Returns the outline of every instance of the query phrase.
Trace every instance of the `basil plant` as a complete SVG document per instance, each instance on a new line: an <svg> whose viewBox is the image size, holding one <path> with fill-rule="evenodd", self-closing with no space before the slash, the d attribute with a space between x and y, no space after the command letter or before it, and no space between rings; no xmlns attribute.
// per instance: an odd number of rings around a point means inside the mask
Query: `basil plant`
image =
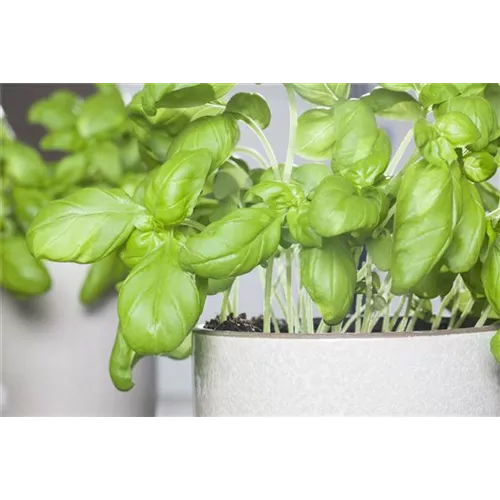
<svg viewBox="0 0 500 500"><path fill-rule="evenodd" d="M47 130L40 143L41 150L54 150L62 152L62 159L51 164L44 161L37 151L16 139L6 123L1 135L0 168L0 207L0 286L18 297L29 297L41 294L49 290L51 285L51 277L43 262L29 252L26 242L25 233L36 215L53 200L61 199L86 187L119 188L131 193L148 168L139 151L139 143L133 132L133 125L119 91L114 85L100 85L97 92L84 100L68 90L55 91L47 98L35 102L29 111L28 121L42 126ZM85 304L94 303L126 276L128 269L115 253L92 264L80 293L81 301Z"/></svg>
<svg viewBox="0 0 500 500"><path fill-rule="evenodd" d="M285 318L288 333L314 333L313 305L323 316L316 332L411 331L421 319L434 328L459 328L466 320L478 326L494 322L500 315L500 191L490 182L500 165L500 84L382 84L360 99L350 97L350 84L283 84L290 105L289 144L286 158L279 162L264 132L271 120L271 109L259 93L229 93L235 84L146 84L126 109L141 158L149 169L135 176L135 182L81 188L45 205L32 222L27 237L29 249L37 259L98 264L118 258L128 269L126 278L119 284L118 312L119 326L110 362L110 375L119 390L132 388L132 367L143 356L158 355L181 359L191 354L191 333L200 318L207 295L223 294L221 318L235 310L235 292L238 278L258 268L264 276L263 331L279 331ZM378 118L410 122L408 134L395 151ZM262 143L264 155L239 143L241 126L250 128ZM108 114L96 112L82 130L99 130ZM311 106L298 117L296 101L298 96ZM492 342L493 355L500 359L498 334ZM250 169L243 158L259 161L259 168ZM441 298L438 308L430 300Z"/></svg>

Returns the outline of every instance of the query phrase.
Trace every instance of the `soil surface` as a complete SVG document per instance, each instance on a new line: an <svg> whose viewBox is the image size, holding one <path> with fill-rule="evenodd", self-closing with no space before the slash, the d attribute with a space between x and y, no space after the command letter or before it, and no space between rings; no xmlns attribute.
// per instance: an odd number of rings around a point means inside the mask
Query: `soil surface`
<svg viewBox="0 0 500 500"><path fill-rule="evenodd" d="M206 322L204 327L211 330L242 332L263 332L263 316L248 318L245 312L236 316L232 314L228 315L225 321L220 322L220 317L218 316ZM427 331L431 330L431 324L422 320L418 320L415 327L414 331ZM288 333L287 322L279 319L278 324L281 333ZM469 328L474 326L477 320L473 317L464 322L462 328ZM374 328L373 333L380 333L382 326L382 320L379 320ZM448 325L448 318L444 318L441 323L439 329L446 329ZM320 318L314 318L314 328L316 330L320 323ZM355 333L354 324L349 330L350 333ZM271 331L276 332L273 325L271 322Z"/></svg>

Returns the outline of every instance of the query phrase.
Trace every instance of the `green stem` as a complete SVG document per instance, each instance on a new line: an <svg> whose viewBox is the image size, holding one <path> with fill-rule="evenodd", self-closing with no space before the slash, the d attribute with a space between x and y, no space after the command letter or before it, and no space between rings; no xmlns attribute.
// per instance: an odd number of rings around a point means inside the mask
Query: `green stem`
<svg viewBox="0 0 500 500"><path fill-rule="evenodd" d="M491 313L492 309L491 305L488 305L475 325L476 328L483 327L489 317L490 313Z"/></svg>
<svg viewBox="0 0 500 500"><path fill-rule="evenodd" d="M406 328L410 317L411 307L412 306L413 294L409 294L407 298L405 314L401 320L397 329L398 332L404 332Z"/></svg>
<svg viewBox="0 0 500 500"><path fill-rule="evenodd" d="M453 299L457 291L457 281L455 281L452 288L448 294L442 299L442 302L437 314L434 319L431 326L432 330L439 328L444 312L449 304Z"/></svg>
<svg viewBox="0 0 500 500"><path fill-rule="evenodd" d="M330 325L326 324L323 319L322 319L317 329L317 332L315 332L319 334L324 333L328 333L330 330Z"/></svg>
<svg viewBox="0 0 500 500"><path fill-rule="evenodd" d="M363 296L361 294L357 294L356 297L356 313L355 313L357 317L355 321L355 333L360 333L361 331L362 320L361 313L361 308L366 309L364 308L367 308L362 306L362 300Z"/></svg>
<svg viewBox="0 0 500 500"><path fill-rule="evenodd" d="M264 301L263 308L264 312L263 325L263 333L270 333L271 306L272 292L273 266L274 268L274 257L271 257L267 262L267 266L265 272L265 278Z"/></svg>
<svg viewBox="0 0 500 500"><path fill-rule="evenodd" d="M455 325L459 318L459 308L460 304L459 297L457 294L454 298L453 306L452 306L450 318L449 323L447 329L451 329L455 327Z"/></svg>
<svg viewBox="0 0 500 500"><path fill-rule="evenodd" d="M357 307L354 315L350 317L348 321L344 324L341 330L342 333L346 333L352 325L354 323L359 319L361 315L364 311L364 306L359 307L359 311ZM359 333L357 329L355 333Z"/></svg>
<svg viewBox="0 0 500 500"><path fill-rule="evenodd" d="M408 325L406 329L406 331L410 331L410 332L414 330L416 323L418 319L418 314L422 311L424 303L424 301L423 300L419 300L417 306L414 311L411 320Z"/></svg>
<svg viewBox="0 0 500 500"><path fill-rule="evenodd" d="M475 303L475 301L472 297L467 303L458 320L453 326L455 328L459 328L461 327L471 311Z"/></svg>
<svg viewBox="0 0 500 500"><path fill-rule="evenodd" d="M403 308L406 302L405 298L407 297L403 296L401 299L392 319L389 323L388 331L392 332L394 329L397 323L400 319L400 315Z"/></svg>
<svg viewBox="0 0 500 500"><path fill-rule="evenodd" d="M365 312L362 323L361 330L363 332L367 332L370 323L372 312L372 285L373 287L372 278L372 263L371 259L369 255L367 255L366 262L366 275L365 282L366 286L365 307Z"/></svg>
<svg viewBox="0 0 500 500"><path fill-rule="evenodd" d="M200 231L200 232L204 230L206 226L196 221L194 221L190 219L186 219L180 224L183 226L191 227Z"/></svg>
<svg viewBox="0 0 500 500"><path fill-rule="evenodd" d="M399 146L386 171L386 175L390 176L394 174L402 158L413 138L413 126L403 139Z"/></svg>
<svg viewBox="0 0 500 500"><path fill-rule="evenodd" d="M222 300L220 316L220 320L221 322L226 321L228 313L229 307L229 298L231 289L227 289L229 290L224 291Z"/></svg>
<svg viewBox="0 0 500 500"><path fill-rule="evenodd" d="M292 276L293 270L292 265L293 261L292 258L291 247L285 251L286 267L286 285L285 292L286 296L287 312L287 320L289 333L293 333L294 329L294 316L293 307L292 284Z"/></svg>
<svg viewBox="0 0 500 500"><path fill-rule="evenodd" d="M239 146L233 150L237 153L245 154L250 157L254 159L264 168L269 168L269 164L267 160L257 151L254 149L249 147Z"/></svg>
<svg viewBox="0 0 500 500"><path fill-rule="evenodd" d="M313 304L312 300L308 294L306 294L306 301L308 312L308 314L307 333L313 333L314 331L314 327L313 308Z"/></svg>
<svg viewBox="0 0 500 500"><path fill-rule="evenodd" d="M289 85L285 84L286 91L287 91L289 106L289 117L290 121L289 128L289 140L283 178L284 182L286 183L290 182L295 152L297 121L297 110L295 94L293 90Z"/></svg>
<svg viewBox="0 0 500 500"><path fill-rule="evenodd" d="M240 279L236 278L231 288L232 292L233 299L232 302L232 310L231 312L235 315L239 314L238 313L239 284L239 280Z"/></svg>
<svg viewBox="0 0 500 500"><path fill-rule="evenodd" d="M271 168L272 168L276 171L274 172L279 174L278 167L278 162L273 150L273 149L266 136L262 130L253 119L248 119L248 122L246 122L253 131L260 141L263 146L270 163Z"/></svg>
<svg viewBox="0 0 500 500"><path fill-rule="evenodd" d="M488 213L487 216L488 219L492 219L498 216L500 216L500 207Z"/></svg>

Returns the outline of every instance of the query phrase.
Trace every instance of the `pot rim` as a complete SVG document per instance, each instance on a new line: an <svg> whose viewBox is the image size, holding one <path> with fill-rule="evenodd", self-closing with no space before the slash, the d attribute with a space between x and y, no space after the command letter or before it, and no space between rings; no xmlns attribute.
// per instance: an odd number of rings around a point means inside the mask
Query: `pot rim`
<svg viewBox="0 0 500 500"><path fill-rule="evenodd" d="M439 336L439 337L475 333L491 333L496 331L500 327L500 323L497 322L490 325L478 328L467 328L444 330L431 330L404 332L372 333L315 333L299 334L277 333L245 332L222 331L207 329L201 325L192 330L197 334L219 337L234 338L269 339L282 339L287 340L296 339L319 340L331 339L338 340L369 339L392 339L419 338Z"/></svg>

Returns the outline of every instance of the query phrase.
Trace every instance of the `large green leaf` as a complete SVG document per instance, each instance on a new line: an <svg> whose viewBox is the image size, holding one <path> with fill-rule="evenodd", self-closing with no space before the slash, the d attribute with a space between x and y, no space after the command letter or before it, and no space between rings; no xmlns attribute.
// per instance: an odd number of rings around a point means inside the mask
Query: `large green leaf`
<svg viewBox="0 0 500 500"><path fill-rule="evenodd" d="M237 122L234 118L228 115L221 115L212 117L204 117L194 121L175 138L168 152L168 159L172 158L176 154L181 151L190 151L202 149L206 149L211 153L212 157L211 172L220 167L230 156L239 139L240 134Z"/></svg>
<svg viewBox="0 0 500 500"><path fill-rule="evenodd" d="M377 88L362 98L363 101L368 104L375 114L387 118L399 120L405 120L412 121L422 117L424 113L421 104L417 101L409 94L405 92L391 91L384 88Z"/></svg>
<svg viewBox="0 0 500 500"><path fill-rule="evenodd" d="M385 196L382 191L376 188L365 188L359 192L350 181L340 176L329 176L323 180L314 193L309 212L309 218L312 228L320 235L324 237L330 237L361 230L374 229L380 221L386 203Z"/></svg>
<svg viewBox="0 0 500 500"><path fill-rule="evenodd" d="M52 202L41 210L33 222L27 234L28 242L31 250L36 257L59 261L70 261L84 263L96 261L110 254L125 242L135 227L144 227L148 225L150 218L144 207L137 204L120 189L85 188L65 198Z"/></svg>
<svg viewBox="0 0 500 500"><path fill-rule="evenodd" d="M206 288L206 282L197 281L193 275L181 269L178 264L179 243L171 238L167 243L149 255L134 268L121 287L118 302L118 311L123 336L128 346L138 353L155 355L166 354L178 348L196 324L204 307Z"/></svg>
<svg viewBox="0 0 500 500"><path fill-rule="evenodd" d="M446 251L451 242L454 228L453 221L454 217L453 210L454 199L452 178L450 170L447 166L439 165L431 165L422 160L408 166L405 170L397 197L394 227L394 235L391 270L392 276L392 291L396 294L402 294L407 293L423 279L438 263Z"/></svg>
<svg viewBox="0 0 500 500"><path fill-rule="evenodd" d="M189 239L181 254L181 263L184 268L202 277L220 279L246 274L258 265L268 259L277 249L280 239L282 218L273 210L260 207L238 209L208 226L205 230Z"/></svg>
<svg viewBox="0 0 500 500"><path fill-rule="evenodd" d="M47 270L43 263L33 257L29 251L23 236L16 236L0 239L0 285L10 292L24 296L30 296L42 294L50 289L51 285L51 280Z"/></svg>
<svg viewBox="0 0 500 500"><path fill-rule="evenodd" d="M322 248L303 248L300 255L300 265L301 281L312 299L319 309L324 320L327 324L334 325L340 323L348 313L351 307L356 287L356 267L353 255L343 239L337 238L324 243Z"/></svg>
<svg viewBox="0 0 500 500"><path fill-rule="evenodd" d="M304 112L298 119L296 141L296 150L299 155L305 158L315 160L323 160L331 158L333 145L336 137L335 132L334 111L331 109L314 109Z"/></svg>
<svg viewBox="0 0 500 500"><path fill-rule="evenodd" d="M486 258L482 266L481 277L486 297L489 303L497 314L500 314L500 236L498 236L489 250Z"/></svg>
<svg viewBox="0 0 500 500"><path fill-rule="evenodd" d="M233 113L245 121L253 121L259 125L263 129L267 128L271 120L271 111L265 99L260 94L254 93L237 93L231 98L226 106L226 112Z"/></svg>

